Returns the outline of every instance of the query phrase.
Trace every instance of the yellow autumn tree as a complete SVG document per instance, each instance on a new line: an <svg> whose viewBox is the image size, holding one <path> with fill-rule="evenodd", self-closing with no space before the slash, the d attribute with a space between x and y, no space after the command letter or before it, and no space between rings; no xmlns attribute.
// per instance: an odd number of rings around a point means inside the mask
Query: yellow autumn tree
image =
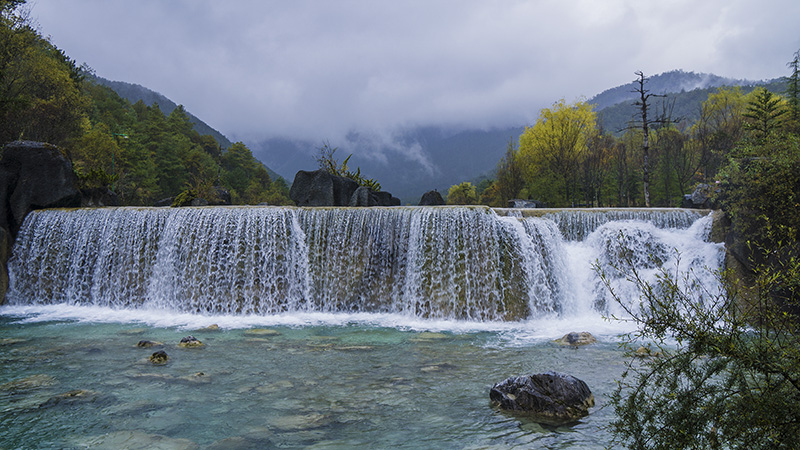
<svg viewBox="0 0 800 450"><path fill-rule="evenodd" d="M593 105L580 101L569 104L562 98L550 107L541 110L537 122L532 126L525 129L519 140L519 154L523 167L528 196L536 198L555 206L570 206L580 201L580 168L586 154L589 141L597 131L596 122L596 114L593 110Z"/></svg>
<svg viewBox="0 0 800 450"><path fill-rule="evenodd" d="M700 116L691 128L690 132L693 139L692 143L700 153L700 173L705 183L713 180L722 164L726 161L727 156L736 145L743 138L745 131L745 124L743 115L747 103L744 95L739 87L722 87L711 93L701 107Z"/></svg>
<svg viewBox="0 0 800 450"><path fill-rule="evenodd" d="M478 203L478 197L474 186L469 182L463 182L459 184L451 186L448 191L447 202L448 205L473 205Z"/></svg>

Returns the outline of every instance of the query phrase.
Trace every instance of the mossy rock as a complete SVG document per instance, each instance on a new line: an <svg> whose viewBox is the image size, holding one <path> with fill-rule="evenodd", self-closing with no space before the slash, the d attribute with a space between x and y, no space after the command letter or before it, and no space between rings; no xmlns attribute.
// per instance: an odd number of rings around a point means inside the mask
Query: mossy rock
<svg viewBox="0 0 800 450"><path fill-rule="evenodd" d="M162 342L145 340L140 340L137 344L138 349L139 348L149 348L161 346L165 345Z"/></svg>
<svg viewBox="0 0 800 450"><path fill-rule="evenodd" d="M168 360L168 356L166 352L162 350L155 352L149 357L149 361L156 365L161 365L166 364Z"/></svg>
<svg viewBox="0 0 800 450"><path fill-rule="evenodd" d="M582 346L592 344L597 342L597 340L594 336L587 332L572 332L565 335L561 338L554 341L562 345L578 346Z"/></svg>
<svg viewBox="0 0 800 450"><path fill-rule="evenodd" d="M658 357L662 356L662 353L658 351L654 351L647 347L642 347L637 348L633 353L633 356L640 358L653 357Z"/></svg>
<svg viewBox="0 0 800 450"><path fill-rule="evenodd" d="M281 334L279 331L273 329L263 328L255 328L249 329L244 331L244 335L249 336L257 336L261 337L272 336L277 336Z"/></svg>
<svg viewBox="0 0 800 450"><path fill-rule="evenodd" d="M206 345L196 338L192 336L188 336L183 338L182 338L178 345L179 347L186 348L200 348Z"/></svg>

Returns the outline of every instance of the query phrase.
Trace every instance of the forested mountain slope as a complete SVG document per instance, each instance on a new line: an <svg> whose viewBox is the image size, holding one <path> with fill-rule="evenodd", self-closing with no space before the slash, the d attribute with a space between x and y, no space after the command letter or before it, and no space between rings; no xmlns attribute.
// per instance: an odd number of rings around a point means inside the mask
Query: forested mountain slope
<svg viewBox="0 0 800 450"><path fill-rule="evenodd" d="M146 87L137 84L120 81L112 81L95 75L91 75L90 80L100 85L109 87L117 93L121 97L127 99L132 105L141 100L144 104L150 106L154 104L158 104L160 109L165 115L168 115L179 106L167 97ZM193 129L201 135L210 135L217 141L222 148L228 148L233 144L228 138L218 131L190 112L185 111L193 125ZM269 167L265 165L268 173L273 179L281 178L281 176Z"/></svg>
<svg viewBox="0 0 800 450"><path fill-rule="evenodd" d="M121 81L113 81L94 75L89 79L96 83L110 88L123 98L125 98L133 104L140 100L146 105L150 106L154 103L158 104L160 109L165 115L169 115L178 105L167 97L159 93L140 85ZM217 140L221 147L226 148L232 144L229 139L219 132L194 115L187 111L187 114L194 125L194 130L203 135L211 135Z"/></svg>

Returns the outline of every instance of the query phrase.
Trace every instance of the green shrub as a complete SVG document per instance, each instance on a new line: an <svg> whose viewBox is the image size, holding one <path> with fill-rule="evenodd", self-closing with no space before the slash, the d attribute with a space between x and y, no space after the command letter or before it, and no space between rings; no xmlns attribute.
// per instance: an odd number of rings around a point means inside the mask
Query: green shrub
<svg viewBox="0 0 800 450"><path fill-rule="evenodd" d="M353 180L361 186L367 187L373 191L377 192L381 190L381 185L375 179L367 178L361 175L360 168L357 167L355 172L351 171L348 166L348 162L352 155L348 155L340 165L335 158L334 154L337 148L332 148L328 143L324 143L320 150L316 159L320 168L334 175L345 177Z"/></svg>

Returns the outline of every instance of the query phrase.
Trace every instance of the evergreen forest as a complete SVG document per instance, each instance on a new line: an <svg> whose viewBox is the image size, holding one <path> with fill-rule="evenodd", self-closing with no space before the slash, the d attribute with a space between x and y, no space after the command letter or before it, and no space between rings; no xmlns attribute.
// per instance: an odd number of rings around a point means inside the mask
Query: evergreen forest
<svg viewBox="0 0 800 450"><path fill-rule="evenodd" d="M184 108L180 106L165 115L156 102L148 106L141 101L133 103L121 97L111 89L96 82L89 67L79 65L42 35L31 23L22 0L7 0L0 3L0 143L4 144L16 140L37 140L56 145L70 156L83 189L106 188L113 190L121 205L151 205L165 199L177 199L177 203L185 204L198 197L213 203L221 203L220 193L229 192L232 204L291 204L284 179L269 176L267 167L254 158L250 150L240 141L224 148L212 135L199 133Z"/></svg>

